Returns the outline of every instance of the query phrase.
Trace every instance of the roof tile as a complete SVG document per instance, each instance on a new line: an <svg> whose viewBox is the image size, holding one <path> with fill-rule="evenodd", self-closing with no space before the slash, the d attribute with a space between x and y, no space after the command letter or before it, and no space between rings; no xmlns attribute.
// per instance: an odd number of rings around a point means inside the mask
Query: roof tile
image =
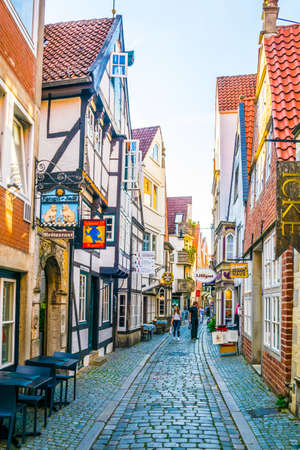
<svg viewBox="0 0 300 450"><path fill-rule="evenodd" d="M174 220L175 220L175 215L176 213L180 213L184 214L183 221L183 222L187 220L188 206L188 205L192 205L192 197L190 196L186 196L182 197L167 197L168 219L168 230L169 234L175 234L175 230L176 228Z"/></svg>
<svg viewBox="0 0 300 450"><path fill-rule="evenodd" d="M244 104L245 112L245 129L246 135L247 157L247 164L248 174L250 169L251 161L252 147L254 124L254 118L255 110L254 97L243 98L242 100Z"/></svg>
<svg viewBox="0 0 300 450"><path fill-rule="evenodd" d="M264 39L268 71L271 86L272 104L272 110L274 134L274 138L279 139L291 139L294 137L292 133L293 128L299 123L300 103L300 25L278 27L278 34ZM280 142L276 144L277 151L277 155L280 160L295 160L295 144Z"/></svg>
<svg viewBox="0 0 300 450"><path fill-rule="evenodd" d="M44 31L43 75L43 82L49 82L84 77L88 74L90 66L95 60L103 45L109 31L113 23L114 19L105 18L103 19L96 19L64 22L46 25Z"/></svg>
<svg viewBox="0 0 300 450"><path fill-rule="evenodd" d="M217 78L217 85L218 107L219 112L234 112L238 110L238 106L241 96L251 97L255 95L256 79L256 74L250 74L246 75L226 76Z"/></svg>

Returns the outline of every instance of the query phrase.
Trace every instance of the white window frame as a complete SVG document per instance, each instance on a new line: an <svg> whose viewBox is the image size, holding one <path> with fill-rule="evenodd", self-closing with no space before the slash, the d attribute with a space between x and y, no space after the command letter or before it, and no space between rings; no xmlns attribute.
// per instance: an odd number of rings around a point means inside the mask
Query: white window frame
<svg viewBox="0 0 300 450"><path fill-rule="evenodd" d="M150 251L151 249L151 234L148 232L144 232L143 237L142 251ZM145 235L149 236L149 240L147 240L147 244L149 244L149 248L146 249L144 246L145 241L146 242L144 238L145 238Z"/></svg>
<svg viewBox="0 0 300 450"><path fill-rule="evenodd" d="M246 334L251 337L252 335L252 296L248 294L244 296L244 330L245 334Z"/></svg>
<svg viewBox="0 0 300 450"><path fill-rule="evenodd" d="M108 283L104 283L102 291L102 323L106 323L110 321L110 306L109 308L110 302L110 284Z"/></svg>
<svg viewBox="0 0 300 450"><path fill-rule="evenodd" d="M264 143L256 162L256 184L255 197L256 201L258 200L263 190L264 178L264 172L265 156L266 150L265 143Z"/></svg>
<svg viewBox="0 0 300 450"><path fill-rule="evenodd" d="M128 64L128 54L125 52L113 52L111 53L110 62L110 77L115 78L127 78ZM114 64L114 60L113 62L114 57L122 57L120 56L124 56L125 60L125 64L124 65L119 63L118 64ZM113 68L115 67L122 68L123 66L124 70L125 68L124 73L113 73Z"/></svg>
<svg viewBox="0 0 300 450"><path fill-rule="evenodd" d="M14 364L15 356L15 336L16 316L16 280L11 279L7 278L0 278L0 367L1 369ZM13 320L3 322L3 294L4 282L8 282L13 284ZM4 364L2 364L2 349L3 341L2 343L3 329L3 325L12 323L12 343L11 341L12 349L12 356L11 361Z"/></svg>
<svg viewBox="0 0 300 450"><path fill-rule="evenodd" d="M280 293L273 293L264 295L264 343L265 347L270 348L274 353L280 354L281 340L281 308Z"/></svg>
<svg viewBox="0 0 300 450"><path fill-rule="evenodd" d="M32 35L30 35L22 21L17 11L10 0L3 0L15 21L33 54L36 55L37 51L38 30L39 20L39 0L33 0L33 6L32 29Z"/></svg>
<svg viewBox="0 0 300 450"><path fill-rule="evenodd" d="M256 168L255 166L251 174L250 181L250 207L251 209L254 207L255 203L255 189L256 181L255 183L256 173Z"/></svg>
<svg viewBox="0 0 300 450"><path fill-rule="evenodd" d="M226 236L226 245L225 247L226 261L232 260L234 257L234 246L235 248L234 241L234 235L232 233L228 233ZM228 242L230 236L232 239L232 252L230 255L228 252ZM231 256L230 258L228 257Z"/></svg>
<svg viewBox="0 0 300 450"><path fill-rule="evenodd" d="M264 242L263 251L263 269L264 289L267 289L279 287L281 284L281 257L275 260L275 248L276 236L274 231Z"/></svg>
<svg viewBox="0 0 300 450"><path fill-rule="evenodd" d="M125 183L128 189L135 189L139 185L141 168L142 160L142 155L139 149L139 140L125 140L123 147L123 183Z"/></svg>
<svg viewBox="0 0 300 450"><path fill-rule="evenodd" d="M126 330L126 326L127 310L127 294L125 293L119 293L118 296L118 328L121 332L122 331ZM123 304L124 308L124 315L121 316L121 302L121 297L124 297L124 305ZM124 319L124 325L122 326L120 326L120 318L123 317Z"/></svg>
<svg viewBox="0 0 300 450"><path fill-rule="evenodd" d="M82 322L86 322L86 318L87 300L87 291L88 275L83 273L80 273L79 290L79 300L78 319L79 323Z"/></svg>
<svg viewBox="0 0 300 450"><path fill-rule="evenodd" d="M151 152L151 156L150 154L152 160L156 162L158 165L159 163L159 146L156 142L156 145L155 143ZM155 150L157 149L157 153L155 155L154 150Z"/></svg>
<svg viewBox="0 0 300 450"><path fill-rule="evenodd" d="M99 155L101 155L102 149L102 136L103 130L98 120L97 122L94 134L94 147L96 151Z"/></svg>
<svg viewBox="0 0 300 450"><path fill-rule="evenodd" d="M94 146L95 132L95 126L94 128L95 123L95 119L93 111L90 105L88 105L86 115L86 136Z"/></svg>
<svg viewBox="0 0 300 450"><path fill-rule="evenodd" d="M115 216L113 215L104 215L104 218L106 222L106 241L109 242L114 242L115 240ZM111 220L111 231L108 231L107 219Z"/></svg>

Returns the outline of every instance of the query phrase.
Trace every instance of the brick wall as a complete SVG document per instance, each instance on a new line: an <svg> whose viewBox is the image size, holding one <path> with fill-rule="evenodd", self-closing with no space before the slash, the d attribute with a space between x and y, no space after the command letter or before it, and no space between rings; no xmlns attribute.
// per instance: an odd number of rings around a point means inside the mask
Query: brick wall
<svg viewBox="0 0 300 450"><path fill-rule="evenodd" d="M31 97L34 98L35 86L35 66L36 62L35 57L10 13L4 3L5 2L0 1L0 15L1 19L0 36L0 55L4 58L11 70L15 75Z"/></svg>
<svg viewBox="0 0 300 450"><path fill-rule="evenodd" d="M13 198L4 188L0 187L0 244L3 244L25 252L29 252L29 238L30 224L29 224L23 220L23 201L17 198Z"/></svg>
<svg viewBox="0 0 300 450"><path fill-rule="evenodd" d="M252 345L251 341L245 336L243 334L242 339L242 352L248 362L251 363L251 359Z"/></svg>

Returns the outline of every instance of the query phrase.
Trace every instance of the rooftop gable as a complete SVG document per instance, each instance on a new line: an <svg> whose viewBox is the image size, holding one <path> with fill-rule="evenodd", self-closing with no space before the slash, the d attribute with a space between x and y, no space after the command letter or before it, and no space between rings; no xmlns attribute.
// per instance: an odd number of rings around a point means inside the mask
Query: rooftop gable
<svg viewBox="0 0 300 450"><path fill-rule="evenodd" d="M154 127L149 127L134 129L132 131L132 138L135 139L139 140L139 150L141 151L142 155L142 157L143 161L147 153L150 148L154 138L159 128L159 126L152 126Z"/></svg>
<svg viewBox="0 0 300 450"><path fill-rule="evenodd" d="M268 38L264 38L264 45L271 90L272 111L273 123L273 131L275 139L293 139L292 129L299 123L300 107L300 25L292 25L279 27L277 34ZM286 142L278 142L276 145L278 159L283 160L295 160L295 144Z"/></svg>
<svg viewBox="0 0 300 450"><path fill-rule="evenodd" d="M225 112L237 112L240 99L241 96L252 97L255 95L256 79L256 74L249 74L247 75L225 76L217 77L217 100L218 102L217 107L220 113Z"/></svg>
<svg viewBox="0 0 300 450"><path fill-rule="evenodd" d="M94 62L108 36L113 24L116 19L110 18L83 20L57 23L46 25L44 31L43 75L43 82L51 82L65 80L74 80L86 77L90 71L90 67Z"/></svg>
<svg viewBox="0 0 300 450"><path fill-rule="evenodd" d="M182 214L184 215L183 220L184 223L187 219L188 209L188 205L192 205L192 197L190 196L186 196L182 197L167 197L167 206L168 226L168 230L169 234L175 234L176 227L175 224L175 216L178 212L178 214Z"/></svg>

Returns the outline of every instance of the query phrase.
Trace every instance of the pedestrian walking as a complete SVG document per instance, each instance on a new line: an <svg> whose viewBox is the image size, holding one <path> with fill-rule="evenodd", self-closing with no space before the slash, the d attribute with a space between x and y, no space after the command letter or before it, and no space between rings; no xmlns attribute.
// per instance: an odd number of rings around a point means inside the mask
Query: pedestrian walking
<svg viewBox="0 0 300 450"><path fill-rule="evenodd" d="M180 332L181 320L181 316L180 311L178 306L175 306L172 317L171 322L171 324L173 328L173 335L176 340L176 334L177 336L177 341L181 340L180 339Z"/></svg>
<svg viewBox="0 0 300 450"><path fill-rule="evenodd" d="M192 307L190 307L189 312L189 322L191 326L191 339L195 341L197 339L198 331L198 310L197 303L195 300Z"/></svg>

